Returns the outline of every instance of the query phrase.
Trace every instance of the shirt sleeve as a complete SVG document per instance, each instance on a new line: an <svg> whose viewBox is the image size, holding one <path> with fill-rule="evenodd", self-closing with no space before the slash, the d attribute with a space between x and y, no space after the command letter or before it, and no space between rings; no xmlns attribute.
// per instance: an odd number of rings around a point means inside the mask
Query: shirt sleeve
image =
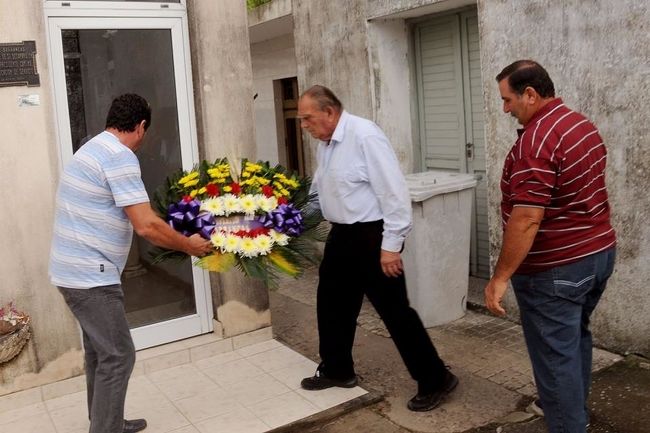
<svg viewBox="0 0 650 433"><path fill-rule="evenodd" d="M546 159L528 157L524 157L515 161L513 164L510 177L510 202L514 205L528 205L542 207L550 206L552 191L556 185L557 173L557 166L552 162Z"/></svg>
<svg viewBox="0 0 650 433"><path fill-rule="evenodd" d="M317 168L312 178L309 193L310 195L314 194L317 196L309 202L308 209L310 211L316 211L321 212L321 208L318 193L318 184L319 168Z"/></svg>
<svg viewBox="0 0 650 433"><path fill-rule="evenodd" d="M372 135L364 138L362 147L367 168L369 183L377 198L382 211L383 219L383 229L382 250L397 252L401 251L406 237L411 230L412 218L411 203L407 185L394 152L387 138L382 135Z"/></svg>
<svg viewBox="0 0 650 433"><path fill-rule="evenodd" d="M139 162L135 154L129 151L124 151L116 154L104 165L104 172L108 184L111 190L117 207L124 207L149 201L148 195L141 177L141 172Z"/></svg>

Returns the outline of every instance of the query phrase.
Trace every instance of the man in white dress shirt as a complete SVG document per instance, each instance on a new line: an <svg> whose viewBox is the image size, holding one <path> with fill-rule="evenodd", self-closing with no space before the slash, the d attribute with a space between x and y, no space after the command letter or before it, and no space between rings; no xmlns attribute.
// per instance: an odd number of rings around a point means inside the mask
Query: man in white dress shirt
<svg viewBox="0 0 650 433"><path fill-rule="evenodd" d="M409 193L395 154L385 134L371 121L349 114L331 90L322 86L313 86L301 95L298 105L298 114L303 128L319 141L317 153L318 166L313 178L312 192L317 192L322 213L332 225L320 267L317 297L317 309L321 363L313 377L303 379L300 386L307 390L319 390L334 387L354 387L357 383L352 354L357 319L365 293L384 322L411 376L418 383L418 392L407 404L412 411L427 411L437 407L458 383L458 379L445 367L416 312L409 305L400 253L412 223Z"/></svg>

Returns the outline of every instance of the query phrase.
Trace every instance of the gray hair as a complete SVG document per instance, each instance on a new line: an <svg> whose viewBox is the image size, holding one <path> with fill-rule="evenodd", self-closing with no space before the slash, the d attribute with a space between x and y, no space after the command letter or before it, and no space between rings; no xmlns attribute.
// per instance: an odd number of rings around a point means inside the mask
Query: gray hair
<svg viewBox="0 0 650 433"><path fill-rule="evenodd" d="M320 85L314 85L301 94L301 98L307 96L313 99L318 105L320 110L323 111L328 107L334 108L337 112L341 112L343 109L342 103L330 89L324 86Z"/></svg>

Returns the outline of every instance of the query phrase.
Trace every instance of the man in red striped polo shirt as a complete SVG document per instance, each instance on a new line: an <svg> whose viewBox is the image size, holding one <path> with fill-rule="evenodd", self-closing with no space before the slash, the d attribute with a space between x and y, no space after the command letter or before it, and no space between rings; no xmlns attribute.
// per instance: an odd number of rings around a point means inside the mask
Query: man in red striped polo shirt
<svg viewBox="0 0 650 433"><path fill-rule="evenodd" d="M518 130L518 138L505 160L501 182L502 198L503 245L493 276L485 289L486 306L496 315L505 315L501 301L511 279L520 310L522 325L535 376L540 401L550 433L585 433L588 420L586 405L591 380L592 342L589 326L590 316L602 294L614 265L616 237L610 222L610 211L605 183L606 149L596 127L582 115L566 107L561 99L555 97L553 82L544 68L532 60L520 60L506 67L496 77L503 102L503 111L514 116L523 127Z"/></svg>

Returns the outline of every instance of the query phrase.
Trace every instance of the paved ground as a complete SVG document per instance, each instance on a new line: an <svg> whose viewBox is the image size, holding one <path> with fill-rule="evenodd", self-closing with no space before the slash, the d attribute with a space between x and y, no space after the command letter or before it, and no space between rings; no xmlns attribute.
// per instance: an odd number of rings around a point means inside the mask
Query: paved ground
<svg viewBox="0 0 650 433"><path fill-rule="evenodd" d="M366 402L372 402L374 397L359 387L350 389L332 388L314 394L300 389L300 380L314 371L317 364L269 337L270 333L262 332L244 337L263 341L241 347L226 339L221 339L209 334L138 352L138 363L129 383L126 401L125 416L130 419L144 417L149 422L145 433L263 433L282 427L311 416L317 416L325 411L331 415L337 415L352 399L355 408ZM87 433L89 428L84 375L0 397L0 432L29 433Z"/></svg>
<svg viewBox="0 0 650 433"><path fill-rule="evenodd" d="M344 389L336 388L315 392L299 389L300 379L314 373L318 359L315 302L316 275L312 269L303 279L286 281L271 295L273 330L278 341L271 339L271 327L228 339L209 334L137 352L138 358L127 396L127 417L146 417L149 422L148 433L258 433L266 431L312 433L547 433L542 419L523 412L536 393L520 327L513 323L476 311L468 311L464 318L428 330L442 357L460 379L460 385L441 407L428 413L411 413L406 408L406 401L417 392L386 330L371 306L365 304L359 318L354 353L362 388ZM632 356L623 357L596 349L594 353L595 376L590 404L592 421L589 433L650 433L650 360ZM82 433L88 430L84 376L72 378L0 397L0 432L33 433Z"/></svg>
<svg viewBox="0 0 650 433"><path fill-rule="evenodd" d="M546 433L543 420L523 412L536 393L520 327L517 324L475 311L469 311L465 317L450 324L428 330L442 357L460 379L460 385L444 405L434 411L422 414L409 412L404 404L416 391L416 385L410 378L383 325L370 305L365 305L359 318L354 351L357 372L362 378L361 385L382 396L383 400L370 406L294 431L335 433L362 432L382 433L415 432L455 433L459 432ZM595 348L594 359L595 380L592 395L592 425L589 433L649 433L650 429L650 365L647 360L631 357L625 358ZM315 311L316 272L312 270L299 281L286 281L271 296L273 325L276 338L311 359L318 360L318 345Z"/></svg>

